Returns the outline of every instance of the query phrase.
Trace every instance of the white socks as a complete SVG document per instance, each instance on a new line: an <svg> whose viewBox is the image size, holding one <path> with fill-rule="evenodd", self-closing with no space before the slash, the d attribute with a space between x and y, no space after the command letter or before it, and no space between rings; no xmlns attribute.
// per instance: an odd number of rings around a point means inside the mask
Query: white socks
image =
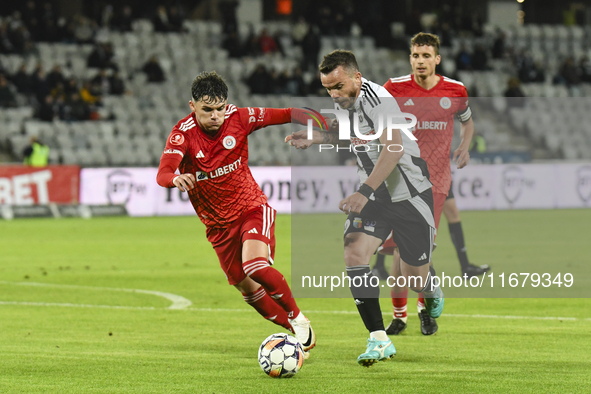
<svg viewBox="0 0 591 394"><path fill-rule="evenodd" d="M378 330L380 331L375 331L370 333L370 337L371 339L375 339L379 341L388 341L389 339L389 338L384 330Z"/></svg>

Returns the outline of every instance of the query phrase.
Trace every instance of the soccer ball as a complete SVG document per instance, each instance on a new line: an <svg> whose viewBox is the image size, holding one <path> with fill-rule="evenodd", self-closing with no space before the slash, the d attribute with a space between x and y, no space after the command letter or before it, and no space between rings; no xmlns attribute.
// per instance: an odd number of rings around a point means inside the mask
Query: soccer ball
<svg viewBox="0 0 591 394"><path fill-rule="evenodd" d="M268 375L275 378L286 378L294 376L302 366L304 358L304 353L301 343L294 337L284 333L278 333L271 335L264 340L259 348L258 357L260 367Z"/></svg>

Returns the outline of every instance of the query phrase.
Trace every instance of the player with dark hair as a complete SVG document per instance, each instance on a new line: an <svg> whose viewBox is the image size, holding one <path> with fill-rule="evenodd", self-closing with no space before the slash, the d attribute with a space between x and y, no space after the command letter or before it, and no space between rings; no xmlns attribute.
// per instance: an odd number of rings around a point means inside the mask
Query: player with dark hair
<svg viewBox="0 0 591 394"><path fill-rule="evenodd" d="M450 154L453 135L453 119L456 115L461 123L461 141L459 147L452 154L459 170L467 165L470 158L469 149L474 131L474 127L465 86L460 82L435 73L436 67L441 61L439 50L440 42L438 36L427 33L418 33L411 39L410 52L410 62L414 73L404 76L391 79L383 85L396 99L405 112L413 113L418 118L414 133L418 140L422 158L427 162L431 181L433 185L434 215L435 223L438 228L442 211L451 186ZM406 311L408 288L395 286L391 288L394 311L394 317L387 329L388 334L398 334L406 328ZM430 317L426 310L423 297L419 295L418 306L421 330L424 335L434 334L438 328L436 321ZM395 277L400 275L399 253L394 250L398 246L390 238L382 247L381 254L394 254L394 260L390 273ZM474 266L461 259L463 273L469 276L480 275L488 270L489 266ZM450 225L450 232L460 244L457 234L457 225Z"/></svg>
<svg viewBox="0 0 591 394"><path fill-rule="evenodd" d="M361 318L370 334L366 351L358 357L358 363L366 367L392 357L397 352L385 331L379 300L379 286L371 286L373 277L369 264L371 257L391 232L400 249L402 273L412 285L412 289L425 295L426 307L431 317L436 318L441 315L445 302L440 288L431 286L430 260L435 226L433 216L433 197L426 163L420 157L419 146L407 133L394 129L389 140L386 131L382 132L379 138L370 136L377 134L374 125L380 125L379 117L400 113L400 109L390 94L381 86L363 78L358 68L354 53L337 49L325 56L319 67L322 83L335 103L335 109L348 112L351 128L358 118L359 133L367 136L367 140L356 137L352 128L350 146L365 145L364 149L355 149L361 186L358 191L341 201L338 206L348 217L345 224L344 253L347 274L351 279L350 283L355 284L355 279L365 278L360 286L349 285ZM306 148L313 144L338 144L338 133L314 131L312 140L308 140L306 131L298 131L285 139L297 148ZM421 279L412 281L411 277Z"/></svg>
<svg viewBox="0 0 591 394"><path fill-rule="evenodd" d="M300 311L282 274L272 267L275 249L275 210L267 204L267 198L255 181L248 166L248 152L247 137L256 130L270 125L290 123L293 118L305 125L306 116L299 109L239 108L227 103L228 89L223 79L214 72L204 72L196 77L191 88L192 97L189 103L192 112L175 125L168 139L161 159L157 177L158 185L169 188L176 187L187 194L197 214L206 227L206 237L213 246L229 284L234 286L242 293L244 300L265 318L293 332L302 345L306 353L315 346L316 338L309 321ZM178 167L180 175L174 174Z"/></svg>

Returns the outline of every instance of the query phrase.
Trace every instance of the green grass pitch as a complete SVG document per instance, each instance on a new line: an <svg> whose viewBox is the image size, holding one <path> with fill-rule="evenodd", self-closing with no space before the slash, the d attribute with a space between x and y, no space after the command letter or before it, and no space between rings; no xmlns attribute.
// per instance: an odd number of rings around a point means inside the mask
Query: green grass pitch
<svg viewBox="0 0 591 394"><path fill-rule="evenodd" d="M318 344L295 378L282 380L269 378L260 370L256 357L259 344L269 334L282 331L249 308L234 288L228 285L197 217L152 218L36 219L0 222L0 393L384 393L388 392L489 393L590 392L591 380L591 303L589 299L507 298L447 299L437 336L422 337L413 303L409 301L409 326L404 334L392 338L398 352L395 358L367 369L356 365L356 357L364 350L367 335L351 299L300 298L298 304L312 321L318 337ZM507 261L564 259L555 264L589 263L589 210L468 212L461 213L471 260L494 267ZM276 266L290 279L290 216L278 215L276 228L277 242ZM434 259L448 270L458 272L458 264L443 220ZM176 310L167 307L180 301L135 289L174 294L193 302L189 307ZM381 300L386 325L390 318L391 304L387 298ZM344 216L322 218L339 222L341 227Z"/></svg>

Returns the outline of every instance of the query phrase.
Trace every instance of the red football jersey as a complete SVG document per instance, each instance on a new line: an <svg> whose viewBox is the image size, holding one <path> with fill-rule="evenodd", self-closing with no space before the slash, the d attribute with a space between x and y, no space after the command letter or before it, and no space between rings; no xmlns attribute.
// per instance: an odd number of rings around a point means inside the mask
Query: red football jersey
<svg viewBox="0 0 591 394"><path fill-rule="evenodd" d="M458 115L460 121L465 122L469 120L471 116L466 88L461 82L439 75L440 80L432 89L427 90L417 84L414 79L414 75L410 74L402 77L392 78L383 85L396 99L402 112L411 113L417 117L417 122L413 134L417 137L421 156L427 163L434 192L447 195L451 182L450 155L454 126L454 115Z"/></svg>
<svg viewBox="0 0 591 394"><path fill-rule="evenodd" d="M192 173L196 178L196 187L189 191L189 198L197 214L204 224L209 227L226 227L242 215L246 211L266 203L267 199L253 177L248 166L248 135L258 129L271 125L291 122L291 109L251 108L238 108L230 103L227 107L224 124L213 137L203 132L198 125L193 113L179 121L172 131L168 139L162 156L157 180L160 185L166 187L174 187L172 182L176 176L174 172L178 166L181 174Z"/></svg>

